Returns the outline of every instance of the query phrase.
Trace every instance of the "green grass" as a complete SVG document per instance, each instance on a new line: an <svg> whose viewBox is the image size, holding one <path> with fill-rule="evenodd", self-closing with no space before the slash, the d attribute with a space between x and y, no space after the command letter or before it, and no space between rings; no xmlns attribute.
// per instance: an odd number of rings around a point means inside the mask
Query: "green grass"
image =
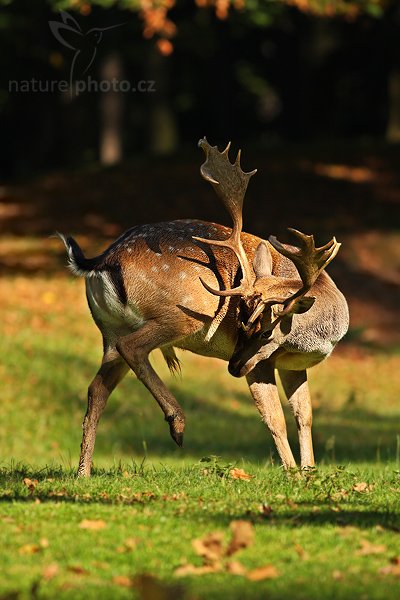
<svg viewBox="0 0 400 600"><path fill-rule="evenodd" d="M309 472L299 480L274 468L261 469L249 464L244 467L255 477L249 481L235 480L215 469L204 475L204 462L189 467L133 467L97 472L90 481L77 481L72 473L62 469L45 469L34 471L18 466L3 469L0 516L1 572L1 588L5 598L17 590L24 599L37 584L39 598L132 598L132 589L119 586L114 578L145 573L153 574L166 586L175 584L174 570L186 561L200 565L201 561L192 548L191 541L213 531L223 531L227 539L231 520L243 519L255 524L255 542L234 556L248 569L273 564L280 575L275 579L251 583L244 577L218 573L179 579L189 598L226 598L228 589L230 598L399 598L400 580L379 571L390 564L392 558L400 555L399 475L391 466L381 469L368 467L339 469L328 467ZM84 519L104 521L105 527L99 531L79 528ZM374 546L370 554L359 555L364 539ZM22 480L28 476L39 481L30 492ZM372 490L365 492L355 491L359 482L372 483ZM55 564L59 567L54 577L46 579L46 569ZM263 504L271 508L264 515Z"/></svg>
<svg viewBox="0 0 400 600"><path fill-rule="evenodd" d="M269 434L259 419L244 381L229 377L224 363L183 354L183 380L171 378L159 355L154 355L155 366L184 407L188 422L183 451L174 446L157 404L139 382L129 375L112 396L98 429L94 476L89 480L75 479L87 386L97 369L102 354L99 335L88 314L80 280L17 278L0 282L0 298L3 308L0 343L1 360L0 481L0 600L15 598L82 598L228 599L399 598L400 578L392 559L400 556L400 408L399 355L349 349L343 344L332 358L309 372L314 406L314 438L318 468L298 477L282 472ZM277 578L256 582L224 572L178 579L173 572L185 562L201 565L191 540L219 530L229 539L229 526L232 520L247 520L255 526L254 543L234 556L248 570L272 563L279 573ZM160 585L154 593L133 580L144 573L154 576ZM248 481L232 479L229 472L233 465L254 476ZM88 530L79 526L85 519L105 521L102 530ZM297 454L296 429L288 412L289 438ZM199 462L202 457L216 455L209 463Z"/></svg>

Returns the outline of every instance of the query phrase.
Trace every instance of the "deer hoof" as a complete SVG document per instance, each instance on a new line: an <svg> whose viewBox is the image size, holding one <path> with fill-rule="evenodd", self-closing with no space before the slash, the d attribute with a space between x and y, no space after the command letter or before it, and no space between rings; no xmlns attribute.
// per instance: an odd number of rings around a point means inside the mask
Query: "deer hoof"
<svg viewBox="0 0 400 600"><path fill-rule="evenodd" d="M179 447L183 447L183 437L185 425L184 417L183 419L182 416L176 414L172 415L166 419L169 424L170 428L170 434L172 438Z"/></svg>

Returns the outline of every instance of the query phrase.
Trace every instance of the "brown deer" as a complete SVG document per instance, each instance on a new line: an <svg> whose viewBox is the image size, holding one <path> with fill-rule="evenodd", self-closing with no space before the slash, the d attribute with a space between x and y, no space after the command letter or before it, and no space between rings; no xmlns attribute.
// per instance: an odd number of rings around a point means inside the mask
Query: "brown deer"
<svg viewBox="0 0 400 600"><path fill-rule="evenodd" d="M163 411L173 440L182 447L185 419L182 408L151 366L148 354L157 347L161 350L171 371L180 369L174 347L229 361L229 372L236 377L246 376L251 392L262 418L271 432L284 467L293 469L296 465L288 440L285 421L275 379L276 368L297 423L302 468L314 465L311 431L312 413L306 370L326 358L348 329L348 308L344 297L324 270L340 247L334 238L322 248L315 248L313 237L291 230L298 240L298 247L283 245L273 236L267 242L253 235L242 232L242 206L249 179L256 171L244 173L240 166L240 150L234 165L228 159L229 146L221 153L204 138L198 142L207 157L200 172L213 186L233 220L233 228L196 220L182 220L132 227L98 257L86 259L75 240L60 235L68 251L70 267L74 273L85 277L88 303L94 320L102 333L104 352L100 369L88 389L88 405L84 423L78 476L90 476L97 426L110 394L130 368L150 391Z"/></svg>

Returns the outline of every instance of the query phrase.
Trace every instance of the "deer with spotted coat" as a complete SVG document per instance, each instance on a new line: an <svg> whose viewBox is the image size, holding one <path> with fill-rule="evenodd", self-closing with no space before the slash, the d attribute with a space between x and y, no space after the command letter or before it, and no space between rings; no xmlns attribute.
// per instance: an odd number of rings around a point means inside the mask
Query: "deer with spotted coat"
<svg viewBox="0 0 400 600"><path fill-rule="evenodd" d="M326 358L348 329L348 310L345 298L324 270L341 246L334 239L317 249L313 237L292 229L298 246L283 245L272 235L268 241L242 231L242 206L249 179L256 171L245 173L240 166L240 150L234 165L229 160L229 146L221 153L204 138L198 142L207 157L201 168L201 175L211 183L232 218L233 228L197 220L182 220L132 227L98 257L86 258L75 240L59 234L67 249L70 269L85 278L88 303L94 320L102 334L104 351L101 365L88 390L88 406L84 421L78 476L90 476L97 426L109 396L130 368L156 399L164 414L174 441L182 447L185 419L181 407L150 364L149 353L159 347L171 370L180 369L174 348L229 361L229 372L236 377L245 376L256 405L273 438L284 468L294 468L296 464L287 437L286 425L276 382L276 370L297 422L300 449L301 467L314 466L312 438L312 410L306 370Z"/></svg>

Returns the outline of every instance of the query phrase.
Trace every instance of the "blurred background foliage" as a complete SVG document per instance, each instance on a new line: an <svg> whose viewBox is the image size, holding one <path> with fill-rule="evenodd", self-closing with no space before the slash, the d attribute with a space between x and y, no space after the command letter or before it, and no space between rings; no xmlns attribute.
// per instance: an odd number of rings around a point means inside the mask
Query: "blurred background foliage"
<svg viewBox="0 0 400 600"><path fill-rule="evenodd" d="M400 4L395 0L236 0L99 0L92 2L81 0L0 0L0 89L1 173L6 179L24 177L49 169L80 166L98 161L108 166L136 154L164 155L185 152L185 147L209 131L213 141L232 139L267 147L281 141L352 139L378 139L396 141L400 139ZM71 94L72 90L22 93L10 87L10 81L68 81L75 50L62 45L52 33L48 21L59 20L62 9L74 18L85 35L90 29L124 25L104 33L94 61L85 76L96 80L115 79L136 83L154 81L155 91L128 93L91 93Z"/></svg>
<svg viewBox="0 0 400 600"><path fill-rule="evenodd" d="M67 276L63 247L47 237L57 229L76 235L88 255L99 253L121 232L138 223L193 217L227 223L227 215L198 173L202 156L195 143L206 134L210 142L221 146L231 139L235 149L242 146L244 169L259 168L246 196L245 229L265 238L272 233L289 242L285 229L290 226L315 235L321 245L335 234L344 246L328 270L348 298L351 314L351 331L348 339L359 345L399 348L398 307L400 303L400 2L396 0L96 0L0 0L0 269L7 297L14 298L15 277L23 277L23 287L30 299L34 277ZM116 80L143 91L77 91L76 84L81 81L109 85ZM64 297L60 278L60 303Z"/></svg>

